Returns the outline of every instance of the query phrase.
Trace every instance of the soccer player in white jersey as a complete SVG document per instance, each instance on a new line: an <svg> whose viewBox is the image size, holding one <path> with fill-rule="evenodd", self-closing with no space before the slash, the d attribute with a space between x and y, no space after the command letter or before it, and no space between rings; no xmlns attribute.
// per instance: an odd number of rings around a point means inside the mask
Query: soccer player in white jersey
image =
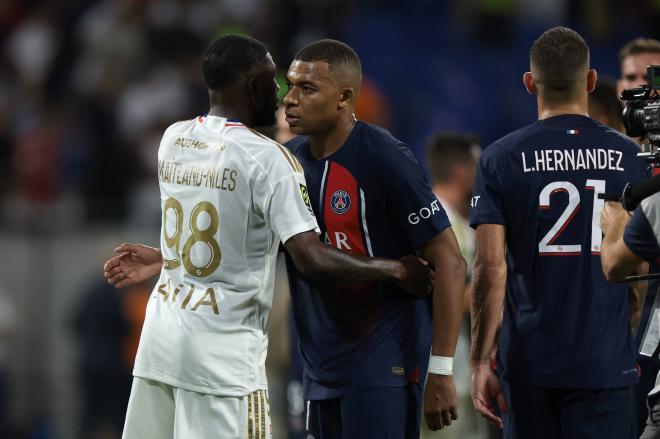
<svg viewBox="0 0 660 439"><path fill-rule="evenodd" d="M283 147L250 128L274 124L278 88L275 78L275 66L265 46L252 38L232 35L220 38L209 46L203 55L203 74L209 90L210 108L208 115L173 124L164 133L157 156L162 212L161 250L131 244L118 247L119 254L104 265L109 283L120 287L161 273L148 304L134 371L134 378L123 435L124 439L271 438L265 363L267 344L266 328L272 300L276 252L281 241L302 272L341 281L395 281L411 293L428 294L432 272L413 255L395 261L345 254L318 240L318 227L309 204L302 168L294 156Z"/></svg>

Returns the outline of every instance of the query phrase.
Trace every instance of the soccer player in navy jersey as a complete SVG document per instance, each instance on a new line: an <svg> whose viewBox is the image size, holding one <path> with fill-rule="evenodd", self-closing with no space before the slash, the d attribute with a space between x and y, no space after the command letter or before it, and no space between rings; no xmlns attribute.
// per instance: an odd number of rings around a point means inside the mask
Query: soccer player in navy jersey
<svg viewBox="0 0 660 439"><path fill-rule="evenodd" d="M522 77L527 91L537 96L538 121L491 143L479 160L470 223L476 228L477 248L474 271L472 373L472 395L476 409L492 422L504 427L505 438L635 438L635 426L632 387L637 380L630 327L627 285L608 283L603 275L599 258L602 236L598 218L604 202L597 197L600 192L621 192L626 182L645 179L645 164L635 156L639 148L630 139L588 117L587 96L596 83L596 72L589 68L589 49L582 37L573 30L556 26L538 37L530 51L530 70ZM505 296L506 300L497 356L497 376L490 366ZM495 400L505 414L503 421L493 409Z"/></svg>
<svg viewBox="0 0 660 439"><path fill-rule="evenodd" d="M429 373L424 394L424 413L429 427L434 430L448 426L457 417L455 388L451 374L451 366L462 316L462 294L465 276L465 264L443 208L431 190L424 172L407 146L384 129L355 120L354 107L361 83L361 65L357 54L345 44L334 40L321 40L299 50L286 75L289 89L284 101L286 117L292 132L299 135L287 144L303 166L312 207L326 243L346 252L387 257L417 253L432 265L436 273L431 310L427 301L410 296L391 284L377 283L345 284L311 279L289 265L292 302L304 366L304 395L308 403L308 430L316 439L339 438L418 438L423 385L428 366Z"/></svg>

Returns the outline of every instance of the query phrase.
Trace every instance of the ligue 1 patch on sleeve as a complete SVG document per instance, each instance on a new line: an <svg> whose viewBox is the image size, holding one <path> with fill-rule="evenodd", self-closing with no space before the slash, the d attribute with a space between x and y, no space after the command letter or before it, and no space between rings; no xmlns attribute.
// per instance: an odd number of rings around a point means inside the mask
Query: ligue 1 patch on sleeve
<svg viewBox="0 0 660 439"><path fill-rule="evenodd" d="M309 196L308 191L305 185L299 184L301 194L302 198L310 213L314 214L313 210Z"/></svg>

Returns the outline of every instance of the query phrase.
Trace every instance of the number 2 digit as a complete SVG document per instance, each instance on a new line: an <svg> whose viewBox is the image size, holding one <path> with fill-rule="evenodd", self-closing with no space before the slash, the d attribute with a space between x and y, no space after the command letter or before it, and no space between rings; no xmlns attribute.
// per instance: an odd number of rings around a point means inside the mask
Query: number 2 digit
<svg viewBox="0 0 660 439"><path fill-rule="evenodd" d="M580 208L580 193L576 186L570 182L564 181L550 183L544 187L539 196L539 208L549 210L551 194L558 192L567 192L569 197L568 205L555 223L538 244L539 254L543 256L561 256L580 255L583 247L579 244L558 245L554 243L568 225ZM599 223L600 212L604 204L604 200L598 199L598 194L605 192L605 181L589 179L586 183L586 190L594 190L594 199L592 215L591 240L591 253L595 255L599 254L602 241L602 233Z"/></svg>

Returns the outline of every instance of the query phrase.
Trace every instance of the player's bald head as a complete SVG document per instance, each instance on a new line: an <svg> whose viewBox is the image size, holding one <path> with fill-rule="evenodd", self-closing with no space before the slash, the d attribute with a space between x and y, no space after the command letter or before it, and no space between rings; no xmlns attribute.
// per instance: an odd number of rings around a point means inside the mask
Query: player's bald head
<svg viewBox="0 0 660 439"><path fill-rule="evenodd" d="M589 68L589 49L583 38L574 30L564 27L554 27L543 33L533 44L530 50L530 67L536 83L542 87L543 91L558 97L565 95L569 97L579 90L586 79L586 74Z"/></svg>
<svg viewBox="0 0 660 439"><path fill-rule="evenodd" d="M299 51L294 57L294 61L309 62L324 62L328 64L329 73L343 86L351 87L355 89L356 93L359 92L362 78L361 63L357 54L351 47L344 43L337 40L329 39L323 39L310 44Z"/></svg>

